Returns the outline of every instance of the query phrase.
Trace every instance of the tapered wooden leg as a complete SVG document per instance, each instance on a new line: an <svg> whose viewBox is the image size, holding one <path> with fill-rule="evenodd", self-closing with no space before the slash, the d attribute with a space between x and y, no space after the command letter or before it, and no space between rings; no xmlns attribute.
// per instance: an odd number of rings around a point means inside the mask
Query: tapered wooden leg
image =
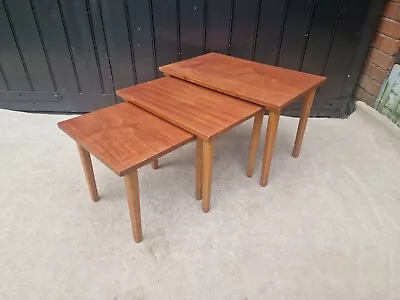
<svg viewBox="0 0 400 300"><path fill-rule="evenodd" d="M248 177L252 177L254 172L255 159L256 159L257 152L260 136L263 118L264 116L264 109L256 114L254 118L253 129L251 138L249 154L248 161L247 173L246 173Z"/></svg>
<svg viewBox="0 0 400 300"><path fill-rule="evenodd" d="M272 157L273 152L275 144L277 131L278 126L280 117L280 111L270 111L269 113L267 131L265 143L262 170L261 175L261 179L260 183L262 187L267 186L270 169Z"/></svg>
<svg viewBox="0 0 400 300"><path fill-rule="evenodd" d="M79 153L83 169L85 174L86 180L88 185L91 198L94 201L98 201L99 199L98 193L95 180L92 163L91 159L90 154L87 150L82 147L81 145L77 144L77 146Z"/></svg>
<svg viewBox="0 0 400 300"><path fill-rule="evenodd" d="M306 129L307 123L316 92L316 89L313 89L305 96L302 108L298 127L294 146L292 154L292 156L297 158L299 155L304 135Z"/></svg>
<svg viewBox="0 0 400 300"><path fill-rule="evenodd" d="M156 159L152 161L152 167L154 170L159 168L158 159Z"/></svg>
<svg viewBox="0 0 400 300"><path fill-rule="evenodd" d="M203 157L202 180L202 198L203 196L202 204L202 208L203 212L207 213L210 208L211 187L212 179L212 172L213 156L214 140L210 140L208 141L203 141Z"/></svg>
<svg viewBox="0 0 400 300"><path fill-rule="evenodd" d="M198 139L196 141L196 195L195 195L197 200L201 200L202 198L202 174L203 148L203 144L202 140Z"/></svg>
<svg viewBox="0 0 400 300"><path fill-rule="evenodd" d="M139 188L138 179L138 175L137 170L132 170L128 174L124 176L124 180L127 197L128 203L131 222L132 229L135 242L140 243L142 240L141 217L140 209Z"/></svg>

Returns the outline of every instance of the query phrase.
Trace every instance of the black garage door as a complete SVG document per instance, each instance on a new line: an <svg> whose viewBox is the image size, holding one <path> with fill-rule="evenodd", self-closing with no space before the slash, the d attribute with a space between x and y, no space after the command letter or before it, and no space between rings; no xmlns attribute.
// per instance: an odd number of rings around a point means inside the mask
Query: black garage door
<svg viewBox="0 0 400 300"><path fill-rule="evenodd" d="M27 111L86 112L117 103L114 90L153 79L159 76L158 66L213 51L284 67L327 76L329 81L319 91L313 110L313 115L344 116L352 111L352 93L376 27L384 0L111 0L0 0L0 107ZM298 114L298 106L291 106L286 113L294 115Z"/></svg>

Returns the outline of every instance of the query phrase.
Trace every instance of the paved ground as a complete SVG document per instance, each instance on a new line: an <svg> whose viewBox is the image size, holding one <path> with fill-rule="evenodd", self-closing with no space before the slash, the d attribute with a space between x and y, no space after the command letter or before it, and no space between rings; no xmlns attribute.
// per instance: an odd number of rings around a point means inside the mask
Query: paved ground
<svg viewBox="0 0 400 300"><path fill-rule="evenodd" d="M290 155L297 119L282 118L269 186L265 189L259 186L261 155L259 151L256 175L250 179L244 175L251 125L249 121L217 140L211 210L207 215L201 212L199 203L194 198L194 143L188 145L162 159L160 169L156 171L147 166L139 170L144 240L139 246L133 243L122 180L95 161L95 169L101 200L94 204L89 198L74 142L56 128L56 122L70 116L36 115L0 110L0 299L97 299L317 299L400 299L400 141L368 115L358 111L346 120L320 119L310 120L301 156L294 160Z"/></svg>

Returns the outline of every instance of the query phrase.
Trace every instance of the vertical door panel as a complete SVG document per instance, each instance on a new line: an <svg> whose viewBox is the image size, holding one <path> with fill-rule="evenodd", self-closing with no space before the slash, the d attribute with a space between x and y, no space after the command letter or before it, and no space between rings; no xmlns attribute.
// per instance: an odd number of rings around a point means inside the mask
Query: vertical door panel
<svg viewBox="0 0 400 300"><path fill-rule="evenodd" d="M66 93L64 92L77 93L78 91L78 85L74 70L73 61L69 50L67 41L60 12L60 8L57 1L49 0L34 0L34 5L36 10L38 22L41 30L45 47L48 54L48 57L57 88L58 88L59 92Z"/></svg>
<svg viewBox="0 0 400 300"><path fill-rule="evenodd" d="M258 27L254 60L258 62L264 63L272 65L276 65L280 47L283 27L285 20L286 9L288 0L261 0L260 14L259 18Z"/></svg>
<svg viewBox="0 0 400 300"><path fill-rule="evenodd" d="M6 91L7 89L8 91L7 83L6 85L6 80L4 74L4 72L0 63L0 90Z"/></svg>
<svg viewBox="0 0 400 300"><path fill-rule="evenodd" d="M181 55L181 59L186 59L197 56L202 55L205 47L204 42L205 42L204 37L204 7L203 2L206 0L180 0L180 25Z"/></svg>
<svg viewBox="0 0 400 300"><path fill-rule="evenodd" d="M234 56L246 59L251 60L253 55L253 48L257 23L258 20L259 0L234 0L234 6L233 11L231 47L230 54Z"/></svg>
<svg viewBox="0 0 400 300"><path fill-rule="evenodd" d="M284 26L281 48L279 54L278 65L282 67L296 70L300 69L307 40L309 27L313 5L315 0L290 0L288 5L286 19Z"/></svg>
<svg viewBox="0 0 400 300"><path fill-rule="evenodd" d="M54 92L55 90L44 51L36 24L31 5L29 0L16 1L8 0L5 2L8 8L12 25L14 28L18 43L26 65L27 75L31 80L33 89L37 91L50 91Z"/></svg>
<svg viewBox="0 0 400 300"><path fill-rule="evenodd" d="M101 77L102 87L102 93L109 94L114 94L114 85L112 77L110 61L106 42L105 33L103 25L103 21L102 16L100 9L100 0L86 0L86 3L91 23L92 37L95 42L95 48L97 52L97 63L100 70L99 73Z"/></svg>
<svg viewBox="0 0 400 300"><path fill-rule="evenodd" d="M179 60L178 28L177 15L177 0L151 0L152 4L154 28L154 33L156 52L157 72L159 67L173 62Z"/></svg>
<svg viewBox="0 0 400 300"><path fill-rule="evenodd" d="M314 15L312 22L305 54L303 61L301 70L305 72L321 75L324 71L325 63L330 50L331 42L333 38L336 21L339 15L341 4L344 0L332 0L328 1L322 0L317 0Z"/></svg>
<svg viewBox="0 0 400 300"><path fill-rule="evenodd" d="M130 86L135 84L134 72L134 62L131 55L130 44L127 22L124 0L115 0L111 1L105 0L99 0L101 4L100 7L103 18L103 21L110 59L111 66L115 87L117 89Z"/></svg>
<svg viewBox="0 0 400 300"><path fill-rule="evenodd" d="M346 80L350 69L351 63L355 54L361 31L369 5L369 0L349 0L344 3L341 15L338 22L324 74L328 79L326 83L320 88L321 96L326 99L335 98L339 98L346 95L341 95L341 91Z"/></svg>
<svg viewBox="0 0 400 300"><path fill-rule="evenodd" d="M72 52L75 63L81 90L81 92L96 93L102 93L102 86L101 71L98 65L97 53L91 31L90 22L90 16L86 6L85 0L61 0L62 11L65 19L67 33L69 37Z"/></svg>
<svg viewBox="0 0 400 300"><path fill-rule="evenodd" d="M151 19L148 0L138 0L132 1L129 1L129 11L132 40L132 44L135 60L137 82L140 83L151 80L155 78L155 62L153 52L153 37Z"/></svg>
<svg viewBox="0 0 400 300"><path fill-rule="evenodd" d="M231 10L232 0L221 0L217 1L211 0L207 0L206 25L206 52L218 52L223 54L227 54L228 52L230 36L230 16Z"/></svg>
<svg viewBox="0 0 400 300"><path fill-rule="evenodd" d="M26 75L25 66L13 35L12 29L9 22L9 16L5 8L3 1L0 1L0 35L1 39L0 46L0 60L3 70L4 74L7 79L9 86L11 90L20 91L27 91L31 90L31 85Z"/></svg>

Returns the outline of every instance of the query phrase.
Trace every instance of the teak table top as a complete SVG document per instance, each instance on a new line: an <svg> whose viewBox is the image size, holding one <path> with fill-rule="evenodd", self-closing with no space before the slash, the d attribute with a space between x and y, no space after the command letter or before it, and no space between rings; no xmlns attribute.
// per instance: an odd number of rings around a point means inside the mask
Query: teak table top
<svg viewBox="0 0 400 300"><path fill-rule="evenodd" d="M136 169L155 159L194 139L193 135L129 103L121 103L84 115L58 123L58 127L101 161L118 175L123 176L132 169Z"/></svg>
<svg viewBox="0 0 400 300"><path fill-rule="evenodd" d="M244 101L235 98L173 77L165 77L160 79L116 91L117 95L123 99L132 103L154 114L171 123L188 131L202 139L208 140L215 136L228 130L234 126L250 118L264 108L257 105Z"/></svg>
<svg viewBox="0 0 400 300"><path fill-rule="evenodd" d="M281 68L215 53L211 53L179 62L174 63L160 67L160 71L165 74L186 80L229 95L262 105L270 110L280 110L310 90L322 84L327 79L324 77L310 74Z"/></svg>

